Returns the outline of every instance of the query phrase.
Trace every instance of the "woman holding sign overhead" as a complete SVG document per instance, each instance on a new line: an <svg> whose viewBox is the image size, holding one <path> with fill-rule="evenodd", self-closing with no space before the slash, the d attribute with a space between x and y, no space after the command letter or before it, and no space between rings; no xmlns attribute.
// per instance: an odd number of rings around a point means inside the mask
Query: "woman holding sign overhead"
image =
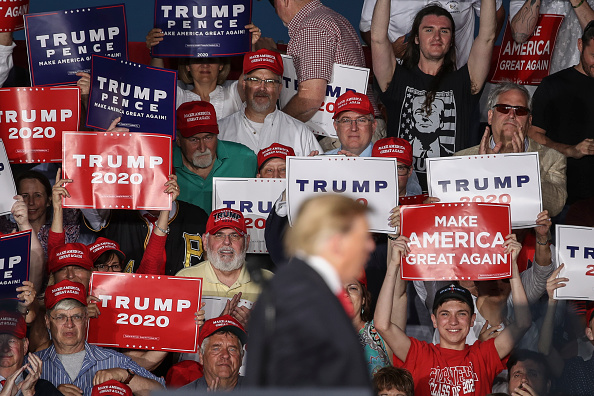
<svg viewBox="0 0 594 396"><path fill-rule="evenodd" d="M179 58L178 73L179 78L176 96L177 107L186 102L201 101L209 102L214 106L218 120L239 111L245 98L241 84L236 81L225 81L231 69L230 58L218 57L220 58ZM152 28L146 38L146 46L150 49L162 41L164 34L160 28ZM255 43L261 38L261 30L253 24L249 24L244 27L249 30L252 35L252 48L254 51ZM165 67L162 58L152 58L151 65L157 67Z"/></svg>

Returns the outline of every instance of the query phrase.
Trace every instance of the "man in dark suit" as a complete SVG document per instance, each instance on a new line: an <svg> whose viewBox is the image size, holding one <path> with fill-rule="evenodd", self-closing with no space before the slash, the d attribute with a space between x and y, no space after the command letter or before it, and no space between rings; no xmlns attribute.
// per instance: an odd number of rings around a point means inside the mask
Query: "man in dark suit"
<svg viewBox="0 0 594 396"><path fill-rule="evenodd" d="M288 254L295 257L290 263L279 270L257 302L249 323L250 345L247 361L246 385L253 386L280 387L370 387L370 380L366 364L363 358L363 351L347 311L352 309L345 300L343 284L360 275L374 244L369 232L365 215L366 207L342 195L323 195L306 201L302 206L295 224L288 232L286 242Z"/></svg>

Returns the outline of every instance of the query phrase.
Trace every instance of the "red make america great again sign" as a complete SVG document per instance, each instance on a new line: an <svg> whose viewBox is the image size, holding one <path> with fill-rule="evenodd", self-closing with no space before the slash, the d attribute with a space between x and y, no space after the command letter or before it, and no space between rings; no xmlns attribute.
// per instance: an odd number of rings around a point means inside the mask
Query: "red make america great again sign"
<svg viewBox="0 0 594 396"><path fill-rule="evenodd" d="M15 88L0 89L0 137L4 142L10 163L28 163L61 162L61 146L62 130L77 131L79 124L80 102L79 88L75 87L52 88L29 87Z"/></svg>
<svg viewBox="0 0 594 396"><path fill-rule="evenodd" d="M438 203L434 204L402 206L401 211L401 234L409 238L410 253L401 260L402 278L412 280L482 280L511 277L511 255L504 253L503 245L505 238L511 231L511 222L508 204L460 203Z"/></svg>
<svg viewBox="0 0 594 396"><path fill-rule="evenodd" d="M121 132L64 132L62 137L63 151L63 178L74 180L66 186L72 198L63 199L64 207L107 209L120 209L171 210L171 197L163 192L171 170L171 137L167 135Z"/></svg>
<svg viewBox="0 0 594 396"><path fill-rule="evenodd" d="M123 348L185 352L196 352L198 332L198 328L194 320L194 313L198 311L200 305L202 285L202 278L168 277L168 276L94 272L91 279L89 294L101 299L97 304L101 314L98 318L90 318L87 333L87 342L98 345Z"/></svg>

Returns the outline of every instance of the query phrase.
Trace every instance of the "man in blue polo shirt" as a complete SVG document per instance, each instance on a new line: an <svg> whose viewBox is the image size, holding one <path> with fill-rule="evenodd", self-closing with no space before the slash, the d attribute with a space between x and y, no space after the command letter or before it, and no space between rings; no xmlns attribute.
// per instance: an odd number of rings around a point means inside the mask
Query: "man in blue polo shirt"
<svg viewBox="0 0 594 396"><path fill-rule="evenodd" d="M197 101L182 104L177 110L177 146L173 150L173 165L177 174L180 191L179 200L191 203L200 207L209 214L212 209L212 177L255 177L257 170L257 158L253 151L241 144L217 139L219 131L214 107L209 102Z"/></svg>

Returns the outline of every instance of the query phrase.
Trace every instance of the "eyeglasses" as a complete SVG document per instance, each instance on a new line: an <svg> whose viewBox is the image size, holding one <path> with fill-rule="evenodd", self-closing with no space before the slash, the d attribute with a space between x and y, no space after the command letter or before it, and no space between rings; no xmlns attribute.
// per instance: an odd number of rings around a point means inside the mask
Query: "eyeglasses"
<svg viewBox="0 0 594 396"><path fill-rule="evenodd" d="M267 87L272 87L276 85L282 83L278 80L274 79L261 79L257 77L245 77L244 80L254 85L259 85L263 83Z"/></svg>
<svg viewBox="0 0 594 396"><path fill-rule="evenodd" d="M507 114L513 109L516 116L525 116L529 114L530 114L530 109L526 107L522 106L513 106L505 104L497 104L492 107L496 110L496 111L502 114Z"/></svg>
<svg viewBox="0 0 594 396"><path fill-rule="evenodd" d="M352 125L353 122L355 122L360 126L364 126L368 125L371 121L369 118L365 117L360 117L356 119L352 119L348 118L345 118L347 117L336 120L335 122L341 125L348 126Z"/></svg>
<svg viewBox="0 0 594 396"><path fill-rule="evenodd" d="M241 235L237 233L225 234L217 232L211 236L217 241L225 241L228 236L231 242L235 242L239 241L243 239L243 235Z"/></svg>
<svg viewBox="0 0 594 396"><path fill-rule="evenodd" d="M76 315L69 316L65 315L59 315L56 317L49 315L52 319L56 321L59 325L63 325L66 324L69 319L71 320L73 324L80 324L86 319L86 315L80 315L76 314Z"/></svg>
<svg viewBox="0 0 594 396"><path fill-rule="evenodd" d="M409 172L410 168L410 166L398 165L397 166L397 173L399 176L403 176L407 174Z"/></svg>
<svg viewBox="0 0 594 396"><path fill-rule="evenodd" d="M122 268L120 264L108 265L103 264L94 265L96 266L94 267L99 271L104 271L102 272L110 271L117 272L121 271Z"/></svg>

